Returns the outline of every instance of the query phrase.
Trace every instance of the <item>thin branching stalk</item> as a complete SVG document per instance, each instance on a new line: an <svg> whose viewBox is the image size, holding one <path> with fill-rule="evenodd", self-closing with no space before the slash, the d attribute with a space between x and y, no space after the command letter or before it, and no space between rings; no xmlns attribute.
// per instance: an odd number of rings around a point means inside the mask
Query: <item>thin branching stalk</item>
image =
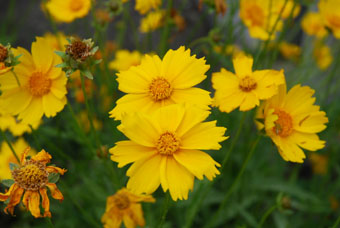
<svg viewBox="0 0 340 228"><path fill-rule="evenodd" d="M165 222L167 214L169 209L170 199L170 194L171 193L167 192L164 200L164 204L162 213L160 222L159 223L157 227L160 228L162 228Z"/></svg>
<svg viewBox="0 0 340 228"><path fill-rule="evenodd" d="M1 130L0 131L3 138L6 142L8 145L14 156L20 165L20 160L13 147L11 143L4 132Z"/></svg>
<svg viewBox="0 0 340 228"><path fill-rule="evenodd" d="M261 219L259 224L258 224L257 228L262 228L262 227L267 219L278 207L278 205L274 205L268 209L264 214Z"/></svg>

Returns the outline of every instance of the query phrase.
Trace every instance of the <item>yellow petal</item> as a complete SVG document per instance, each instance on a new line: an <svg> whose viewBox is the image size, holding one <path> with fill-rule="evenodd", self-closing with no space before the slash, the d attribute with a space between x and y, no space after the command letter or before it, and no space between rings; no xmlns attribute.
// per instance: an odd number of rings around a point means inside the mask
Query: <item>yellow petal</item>
<svg viewBox="0 0 340 228"><path fill-rule="evenodd" d="M31 101L29 106L18 115L18 119L22 119L22 123L32 124L35 123L41 119L43 115L43 110L42 99L40 98L34 98L33 96L33 98Z"/></svg>
<svg viewBox="0 0 340 228"><path fill-rule="evenodd" d="M133 215L133 219L136 225L143 227L145 226L145 222L143 214L143 212L141 204L132 204L130 207L131 214Z"/></svg>
<svg viewBox="0 0 340 228"><path fill-rule="evenodd" d="M42 207L44 210L44 216L42 217L51 217L50 208L50 202L48 197L46 188L41 188L39 191L41 195L42 199Z"/></svg>
<svg viewBox="0 0 340 228"><path fill-rule="evenodd" d="M303 148L311 151L315 151L321 149L325 147L325 141L320 140L317 134L310 134L297 132L293 132L295 133L291 136L299 146Z"/></svg>
<svg viewBox="0 0 340 228"><path fill-rule="evenodd" d="M244 54L240 54L233 58L233 64L235 72L235 74L239 77L251 76L252 72L253 58L245 55Z"/></svg>
<svg viewBox="0 0 340 228"><path fill-rule="evenodd" d="M170 99L174 101L174 103L181 104L185 103L195 105L202 109L208 110L209 108L208 106L212 104L212 100L210 96L210 92L207 91L199 88L190 88L186 89L181 89L179 90L177 89L172 92Z"/></svg>
<svg viewBox="0 0 340 228"><path fill-rule="evenodd" d="M185 111L185 109L183 105L168 105L170 106L163 107L156 111L152 117L152 119L159 123L160 129L162 133L167 132L165 131L175 132L182 121Z"/></svg>
<svg viewBox="0 0 340 228"><path fill-rule="evenodd" d="M49 163L52 157L52 156L43 149L44 150L41 150L38 154L34 155L31 159L37 161L39 161L45 164Z"/></svg>
<svg viewBox="0 0 340 228"><path fill-rule="evenodd" d="M240 105L240 111L248 111L256 106L260 105L259 104L259 100L255 93L251 92L249 92L245 94L245 97L243 101Z"/></svg>
<svg viewBox="0 0 340 228"><path fill-rule="evenodd" d="M2 100L0 101L1 105L5 112L9 113L13 115L16 115L22 112L29 107L32 100L32 96L29 92L28 90L19 88L15 88L17 89L8 90L4 90L1 96L0 96Z"/></svg>
<svg viewBox="0 0 340 228"><path fill-rule="evenodd" d="M47 183L46 186L50 189L52 197L55 199L59 200L60 202L63 201L64 198L62 194L57 187L56 184L52 183Z"/></svg>
<svg viewBox="0 0 340 228"><path fill-rule="evenodd" d="M40 196L38 192L37 191L33 191L30 196L29 201L29 209L32 215L36 218L37 218L41 217L40 210Z"/></svg>
<svg viewBox="0 0 340 228"><path fill-rule="evenodd" d="M123 218L124 224L126 228L135 228L136 226L136 225L134 221L131 216L130 212L129 214L125 213L124 214Z"/></svg>
<svg viewBox="0 0 340 228"><path fill-rule="evenodd" d="M33 42L32 45L31 49L33 60L37 70L43 73L47 73L52 65L53 59L53 50L48 44L45 39L40 37L36 37L36 42Z"/></svg>
<svg viewBox="0 0 340 228"><path fill-rule="evenodd" d="M44 112L47 118L48 117L53 117L59 112L63 109L67 101L66 102L66 97L64 97L61 99L59 99L51 93L48 93L42 97L42 104Z"/></svg>
<svg viewBox="0 0 340 228"><path fill-rule="evenodd" d="M52 173L59 173L60 175L64 175L65 171L66 173L67 171L68 170L57 167L53 166L47 166L46 169L47 172Z"/></svg>

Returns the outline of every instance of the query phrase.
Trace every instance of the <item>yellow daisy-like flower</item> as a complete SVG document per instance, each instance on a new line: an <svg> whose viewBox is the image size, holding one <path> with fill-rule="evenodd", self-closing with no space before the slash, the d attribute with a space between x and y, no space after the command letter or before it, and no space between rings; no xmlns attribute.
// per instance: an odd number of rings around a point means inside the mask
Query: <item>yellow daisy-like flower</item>
<svg viewBox="0 0 340 228"><path fill-rule="evenodd" d="M136 10L140 12L138 13L145 14L151 10L152 9L157 9L162 3L162 1L160 0L136 0L135 9Z"/></svg>
<svg viewBox="0 0 340 228"><path fill-rule="evenodd" d="M162 60L156 55L151 56L146 54L143 58L140 65L131 67L126 71L122 71L117 74L120 90L128 94L119 99L115 108L110 113L111 117L117 119L121 119L123 113L144 112L149 113L153 112L161 107L176 103L187 103L196 105L203 109L208 109L211 103L211 99L208 91L193 87L202 81L206 78L205 74L209 68L209 65L206 65L204 58L197 59L196 56L190 56L190 50L186 50L183 46L176 50L169 50Z"/></svg>
<svg viewBox="0 0 340 228"><path fill-rule="evenodd" d="M305 155L301 148L312 151L315 151L321 149L325 146L325 141L320 140L317 134L326 128L326 124L328 120L325 112L320 111L320 106L314 105L315 99L311 96L315 93L310 87L297 85L295 86L287 93L285 84L280 86L279 93L264 103L258 111L257 115L257 119L264 119L264 124L257 122L259 129L264 128L267 134L273 141L275 143L282 158L287 161L302 163Z"/></svg>
<svg viewBox="0 0 340 228"><path fill-rule="evenodd" d="M155 200L152 196L148 195L137 195L131 192L125 188L123 188L113 195L108 197L107 200L105 213L102 217L102 222L105 228L117 228L121 227L122 222L124 222L125 227L132 228L138 226L145 227L145 222L142 209L141 202L155 202Z"/></svg>
<svg viewBox="0 0 340 228"><path fill-rule="evenodd" d="M313 56L318 66L321 70L325 70L330 66L333 61L333 58L330 47L325 44L319 43L320 42L316 43L313 52Z"/></svg>
<svg viewBox="0 0 340 228"><path fill-rule="evenodd" d="M18 164L19 165L11 150L6 142L2 142L0 152L0 180L8 179L12 178L11 177L10 163ZM29 146L26 141L22 138L19 138L16 142L12 143L14 150L17 154L20 158L21 157L26 148L30 147ZM27 155L33 156L36 154L36 150L30 150L29 154Z"/></svg>
<svg viewBox="0 0 340 228"><path fill-rule="evenodd" d="M20 136L27 132L27 133L31 133L31 129L29 125L24 123L23 123L15 117L9 114L1 114L0 112L0 128L2 131L9 130L12 134L14 136ZM37 129L40 124L40 121L38 121L30 125L34 128L32 129Z"/></svg>
<svg viewBox="0 0 340 228"><path fill-rule="evenodd" d="M91 7L91 0L49 0L46 4L46 8L50 13L58 22L62 22L69 23L78 18L80 18L85 17L88 13Z"/></svg>
<svg viewBox="0 0 340 228"><path fill-rule="evenodd" d="M164 10L159 10L151 12L145 17L141 19L140 31L143 33L146 33L151 32L163 26L164 22L165 15L166 15Z"/></svg>
<svg viewBox="0 0 340 228"><path fill-rule="evenodd" d="M142 56L140 52L136 51L133 51L131 52L127 50L118 50L115 55L115 59L109 63L109 68L115 70L120 71L127 70L132 66L136 66L140 64Z"/></svg>
<svg viewBox="0 0 340 228"><path fill-rule="evenodd" d="M132 162L133 164L126 173L130 178L127 184L127 188L133 192L139 194L144 193L151 194L161 185L164 192L169 191L173 200L182 199L187 199L189 190L193 189L195 175L198 179L202 180L204 175L211 181L219 172L217 169L220 165L207 154L199 150L217 150L221 148L219 143L227 139L224 135L226 128L222 127L216 127L216 121L203 122L211 112L199 109L196 107L176 104L161 108L151 114L137 113L130 115L126 115L122 120L122 124L117 128L129 138L129 140L117 142L115 146L109 150L112 155L111 159L118 163L118 167L122 167Z"/></svg>
<svg viewBox="0 0 340 228"><path fill-rule="evenodd" d="M322 18L325 25L331 29L335 37L338 39L340 38L340 7L339 0L320 0L318 5L320 12Z"/></svg>
<svg viewBox="0 0 340 228"><path fill-rule="evenodd" d="M283 84L285 81L283 71L269 70L259 70L252 72L253 59L252 58L241 54L233 59L233 63L235 71L235 74L222 68L220 72L213 73L212 78L212 84L214 89L216 90L214 98L214 105L219 107L220 110L228 113L239 107L240 111L247 111L259 105L259 101L267 99L276 94L278 90L278 85Z"/></svg>
<svg viewBox="0 0 340 228"><path fill-rule="evenodd" d="M283 57L287 59L290 59L295 61L298 60L301 54L301 49L298 45L285 42L281 42L279 45L279 50Z"/></svg>
<svg viewBox="0 0 340 228"><path fill-rule="evenodd" d="M46 41L53 49L54 50L61 51L65 51L65 46L66 44L67 46L68 42L65 35L63 33L59 32L57 35L57 36L53 34L49 33L45 33L43 37Z"/></svg>
<svg viewBox="0 0 340 228"><path fill-rule="evenodd" d="M11 172L14 182L7 193L0 193L0 201L5 201L9 199L9 202L4 210L6 214L9 212L13 215L15 206L20 203L22 195L23 197L22 202L35 218L42 217L51 217L49 199L47 193L47 186L50 190L53 198L62 201L63 197L62 193L58 189L56 184L49 182L48 178L51 173L58 173L62 175L66 172L66 170L53 166L47 166L52 157L44 150L33 156L28 160L25 159L30 149L28 147L24 152L21 158L21 163L19 167L12 170ZM40 195L42 198L42 207L45 213L41 216L40 209Z"/></svg>
<svg viewBox="0 0 340 228"><path fill-rule="evenodd" d="M317 38L321 38L325 37L328 33L327 30L324 25L320 13L313 12L309 12L307 13L306 13L301 22L301 25L304 32L311 36L316 36Z"/></svg>
<svg viewBox="0 0 340 228"><path fill-rule="evenodd" d="M55 54L52 48L47 43L45 39L37 37L37 41L32 43L32 55L26 50L20 47L12 51L17 55L22 54L20 59L21 63L14 68L14 71L18 77L20 83L20 87L11 73L7 73L0 77L0 89L2 93L0 97L0 107L7 113L14 115L18 115L18 119L27 124L34 124L40 120L44 114L47 117L52 117L54 116L63 109L66 103L66 85L67 79L64 72L60 69L54 66L61 63L61 58Z"/></svg>

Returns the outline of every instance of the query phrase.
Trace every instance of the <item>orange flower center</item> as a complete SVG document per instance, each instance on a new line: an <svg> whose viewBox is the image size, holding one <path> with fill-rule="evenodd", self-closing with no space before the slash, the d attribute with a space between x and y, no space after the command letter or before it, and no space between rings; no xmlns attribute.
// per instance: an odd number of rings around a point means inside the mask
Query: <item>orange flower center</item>
<svg viewBox="0 0 340 228"><path fill-rule="evenodd" d="M154 79L153 79L150 85L149 90L150 95L154 101L160 101L169 98L171 94L173 89L172 89L170 84L165 78L159 77Z"/></svg>
<svg viewBox="0 0 340 228"><path fill-rule="evenodd" d="M37 161L32 160L28 160L25 165L18 169L13 170L12 173L13 178L16 183L22 188L26 190L36 191L45 186L48 181L48 172L47 172L45 164L42 163Z"/></svg>
<svg viewBox="0 0 340 228"><path fill-rule="evenodd" d="M29 79L29 89L30 91L33 96L37 96L39 97L44 95L50 92L50 89L52 85L52 80L47 77L40 72L34 72Z"/></svg>
<svg viewBox="0 0 340 228"><path fill-rule="evenodd" d="M6 59L8 55L8 51L7 48L6 48L0 44L0 62L4 62Z"/></svg>
<svg viewBox="0 0 340 228"><path fill-rule="evenodd" d="M70 3L69 8L70 6L71 11L76 12L83 8L83 1L81 0L74 0L70 1Z"/></svg>
<svg viewBox="0 0 340 228"><path fill-rule="evenodd" d="M115 205L118 209L123 210L129 207L130 206L130 202L129 198L125 195L121 194L114 196L114 203Z"/></svg>
<svg viewBox="0 0 340 228"><path fill-rule="evenodd" d="M251 77L247 76L245 77L240 80L239 87L242 91L247 92L249 92L255 89L256 89L257 85L256 81Z"/></svg>
<svg viewBox="0 0 340 228"><path fill-rule="evenodd" d="M263 26L264 24L264 15L263 11L258 5L254 4L253 5L249 5L246 9L246 15L247 19L251 21L253 27L254 26Z"/></svg>
<svg viewBox="0 0 340 228"><path fill-rule="evenodd" d="M290 135L293 131L293 121L291 116L287 113L281 110L277 110L273 113L276 114L278 116L278 120L275 121L275 125L273 128L274 133L282 137L286 137Z"/></svg>
<svg viewBox="0 0 340 228"><path fill-rule="evenodd" d="M4 63L5 62L0 62L0 70L7 68L6 67Z"/></svg>
<svg viewBox="0 0 340 228"><path fill-rule="evenodd" d="M156 147L159 153L163 155L171 155L176 152L179 148L180 144L180 141L176 135L170 132L166 132L161 135L156 144Z"/></svg>

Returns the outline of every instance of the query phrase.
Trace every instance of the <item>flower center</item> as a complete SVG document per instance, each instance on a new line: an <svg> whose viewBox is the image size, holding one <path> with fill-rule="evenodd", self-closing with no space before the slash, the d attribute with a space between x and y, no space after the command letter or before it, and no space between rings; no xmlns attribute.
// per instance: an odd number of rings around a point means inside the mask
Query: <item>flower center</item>
<svg viewBox="0 0 340 228"><path fill-rule="evenodd" d="M149 89L150 95L154 101L160 101L169 98L172 92L172 89L170 84L165 78L159 77L154 79L153 79L151 83Z"/></svg>
<svg viewBox="0 0 340 228"><path fill-rule="evenodd" d="M130 201L127 196L123 195L124 194L119 194L114 197L114 203L117 208L121 210L123 210L129 207L130 205Z"/></svg>
<svg viewBox="0 0 340 228"><path fill-rule="evenodd" d="M252 90L256 89L257 85L256 81L252 78L248 76L245 77L240 80L239 87L242 91L246 92L250 92Z"/></svg>
<svg viewBox="0 0 340 228"><path fill-rule="evenodd" d="M258 5L254 4L252 5L251 5L246 8L246 11L247 19L251 20L252 26L262 26L264 23L264 15L262 10Z"/></svg>
<svg viewBox="0 0 340 228"><path fill-rule="evenodd" d="M90 49L87 44L82 41L78 40L74 40L70 45L67 45L66 53L70 54L73 58L77 60L78 59L83 60L87 59L86 58L89 54Z"/></svg>
<svg viewBox="0 0 340 228"><path fill-rule="evenodd" d="M69 6L71 10L75 12L81 10L79 9L83 8L83 1L81 0L72 0L71 2L70 0L70 4Z"/></svg>
<svg viewBox="0 0 340 228"><path fill-rule="evenodd" d="M26 163L26 165L18 169L13 170L12 173L13 178L16 183L22 188L26 190L29 190L36 191L45 186L48 181L48 172L47 172L45 164L42 163L37 161L36 161L31 160Z"/></svg>
<svg viewBox="0 0 340 228"><path fill-rule="evenodd" d="M6 48L0 44L0 62L4 62L6 59L8 55L8 51L7 48Z"/></svg>
<svg viewBox="0 0 340 228"><path fill-rule="evenodd" d="M290 135L293 131L293 121L291 116L287 113L281 110L277 110L273 113L276 114L278 116L278 120L275 121L275 125L273 128L274 133L282 137L286 137Z"/></svg>
<svg viewBox="0 0 340 228"><path fill-rule="evenodd" d="M52 80L48 78L40 72L34 72L29 79L29 89L32 95L37 96L42 96L48 93L49 93L52 84Z"/></svg>
<svg viewBox="0 0 340 228"><path fill-rule="evenodd" d="M156 144L156 147L159 153L163 155L171 155L176 152L179 148L180 144L180 140L176 137L176 135L170 132L166 132L161 135Z"/></svg>

